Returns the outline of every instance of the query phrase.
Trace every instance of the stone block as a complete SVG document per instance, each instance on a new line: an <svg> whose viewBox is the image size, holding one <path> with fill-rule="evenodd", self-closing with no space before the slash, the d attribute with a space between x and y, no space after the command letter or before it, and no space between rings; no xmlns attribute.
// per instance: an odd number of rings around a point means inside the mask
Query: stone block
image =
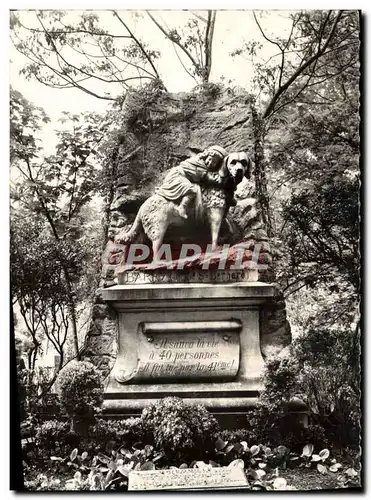
<svg viewBox="0 0 371 500"><path fill-rule="evenodd" d="M259 308L274 295L274 285L254 282L223 284L198 284L196 288L187 284L165 285L119 285L102 290L102 296L111 304L118 314L118 348L116 360L110 375L105 395L104 410L106 415L123 414L137 414L148 404L161 397L172 395L181 397L190 403L202 403L213 412L219 414L229 411L243 411L253 405L261 388L264 363L261 352L259 324ZM100 352L106 354L112 346L111 341L115 336L115 325L106 319L102 336L105 343ZM202 358L206 352L215 357L207 365ZM183 373L176 373L170 365L182 367ZM169 365L172 370L169 379L165 373ZM205 343L211 343L214 347L205 350ZM199 370L211 370L200 377ZM151 372L151 366L161 367ZM228 348L223 349L223 343L227 343Z"/></svg>

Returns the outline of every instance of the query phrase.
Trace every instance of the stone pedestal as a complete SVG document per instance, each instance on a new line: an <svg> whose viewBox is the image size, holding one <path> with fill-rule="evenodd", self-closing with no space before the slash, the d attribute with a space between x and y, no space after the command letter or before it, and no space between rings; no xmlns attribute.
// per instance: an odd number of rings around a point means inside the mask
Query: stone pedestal
<svg viewBox="0 0 371 500"><path fill-rule="evenodd" d="M261 378L264 363L261 353L259 321L259 309L274 295L275 285L259 282L215 284L152 284L118 285L101 290L103 299L112 305L118 315L118 350L115 364L109 376L105 393L104 412L107 416L139 414L144 407L157 399L169 396L178 396L191 403L202 403L215 414L243 413L255 403L258 392L262 389Z"/></svg>

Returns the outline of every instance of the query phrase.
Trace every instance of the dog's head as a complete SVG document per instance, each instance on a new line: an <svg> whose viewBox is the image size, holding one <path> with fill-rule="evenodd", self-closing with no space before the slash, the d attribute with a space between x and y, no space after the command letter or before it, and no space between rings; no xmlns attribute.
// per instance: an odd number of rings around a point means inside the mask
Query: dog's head
<svg viewBox="0 0 371 500"><path fill-rule="evenodd" d="M234 180L236 184L239 184L245 176L247 179L251 179L252 167L252 162L248 156L246 152L237 152L235 153L231 153L226 157L225 161L225 165L231 176Z"/></svg>

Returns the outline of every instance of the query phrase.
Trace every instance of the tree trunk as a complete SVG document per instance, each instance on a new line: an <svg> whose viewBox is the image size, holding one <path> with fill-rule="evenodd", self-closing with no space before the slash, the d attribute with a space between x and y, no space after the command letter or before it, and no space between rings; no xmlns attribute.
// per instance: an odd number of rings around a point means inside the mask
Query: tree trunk
<svg viewBox="0 0 371 500"><path fill-rule="evenodd" d="M252 113L254 133L254 149L256 193L262 216L263 221L270 239L273 235L273 231L269 199L267 186L266 171L266 165L263 144L264 146L264 121L258 114L255 108L252 105Z"/></svg>
<svg viewBox="0 0 371 500"><path fill-rule="evenodd" d="M216 11L208 11L208 18L206 30L204 47L205 55L205 62L203 74L203 83L208 83L210 75L212 62L212 47L214 32L215 23L216 15Z"/></svg>
<svg viewBox="0 0 371 500"><path fill-rule="evenodd" d="M75 357L78 361L82 358L81 357L79 350L78 336L77 321L76 316L75 305L72 297L73 296L69 297L69 306L72 323L72 329L73 341L75 353Z"/></svg>

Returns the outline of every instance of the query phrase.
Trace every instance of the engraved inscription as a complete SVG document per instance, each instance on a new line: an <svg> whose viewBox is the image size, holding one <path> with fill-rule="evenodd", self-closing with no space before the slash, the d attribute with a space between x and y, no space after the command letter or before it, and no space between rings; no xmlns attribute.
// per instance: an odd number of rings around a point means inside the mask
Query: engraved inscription
<svg viewBox="0 0 371 500"><path fill-rule="evenodd" d="M139 270L128 270L118 274L118 278L119 284L123 284L127 285L134 284L155 284L160 283L164 284L175 283L221 283L236 282L257 281L258 276L256 270L252 269L234 270L210 270L206 271L198 270L193 270L188 272L170 271L163 272Z"/></svg>
<svg viewBox="0 0 371 500"><path fill-rule="evenodd" d="M196 376L202 378L230 378L236 376L239 368L239 332L213 332L203 333L195 332L187 333L157 334L150 336L145 336L140 340L137 371L135 378L143 379L154 378L191 378Z"/></svg>

